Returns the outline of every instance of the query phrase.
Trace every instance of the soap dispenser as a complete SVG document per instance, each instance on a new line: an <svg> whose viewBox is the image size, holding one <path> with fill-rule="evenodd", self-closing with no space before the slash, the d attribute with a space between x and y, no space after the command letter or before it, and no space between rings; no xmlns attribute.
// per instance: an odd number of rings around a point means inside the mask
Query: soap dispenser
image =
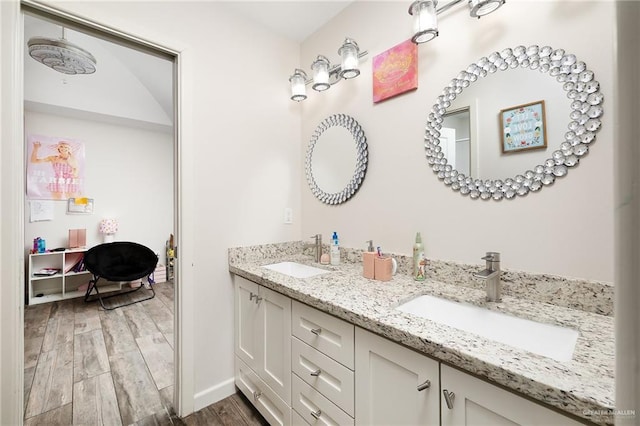
<svg viewBox="0 0 640 426"><path fill-rule="evenodd" d="M413 274L414 280L419 281L424 281L426 277L426 259L424 253L424 246L423 246L420 232L417 232L415 242L413 248Z"/></svg>
<svg viewBox="0 0 640 426"><path fill-rule="evenodd" d="M363 252L362 256L363 264L363 277L370 279L375 279L375 259L376 255L373 244L373 240L367 240L368 246L367 251Z"/></svg>
<svg viewBox="0 0 640 426"><path fill-rule="evenodd" d="M337 232L334 231L332 236L332 240L330 250L330 261L331 265L339 265L340 263L339 238L338 240L338 237Z"/></svg>

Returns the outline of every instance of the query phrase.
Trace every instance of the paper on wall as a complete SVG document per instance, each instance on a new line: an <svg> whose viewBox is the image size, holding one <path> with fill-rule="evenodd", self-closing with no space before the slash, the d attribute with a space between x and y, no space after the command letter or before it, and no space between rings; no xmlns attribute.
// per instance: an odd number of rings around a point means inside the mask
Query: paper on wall
<svg viewBox="0 0 640 426"><path fill-rule="evenodd" d="M54 202L50 200L32 200L29 202L30 206L30 222L46 221L50 221L54 219Z"/></svg>

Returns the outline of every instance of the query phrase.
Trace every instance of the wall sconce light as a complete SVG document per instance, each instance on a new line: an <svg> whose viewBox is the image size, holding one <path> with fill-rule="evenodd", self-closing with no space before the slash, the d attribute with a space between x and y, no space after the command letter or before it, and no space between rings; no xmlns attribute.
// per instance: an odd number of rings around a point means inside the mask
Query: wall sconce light
<svg viewBox="0 0 640 426"><path fill-rule="evenodd" d="M311 80L304 71L300 69L295 69L289 80L291 87L291 99L298 102L306 99L306 85L311 84L313 89L317 91L324 91L343 79L349 79L357 77L360 73L359 66L359 59L367 55L368 51L360 52L357 42L347 37L337 53L341 56L341 64L332 66L328 58L322 55L318 55L311 65L312 75Z"/></svg>
<svg viewBox="0 0 640 426"><path fill-rule="evenodd" d="M417 44L423 43L431 40L438 36L437 18L437 14L444 12L455 5L465 0L453 0L437 9L438 0L416 0L411 5L408 13L414 17L414 35L411 40ZM502 6L506 0L467 0L470 16L479 18L493 12Z"/></svg>

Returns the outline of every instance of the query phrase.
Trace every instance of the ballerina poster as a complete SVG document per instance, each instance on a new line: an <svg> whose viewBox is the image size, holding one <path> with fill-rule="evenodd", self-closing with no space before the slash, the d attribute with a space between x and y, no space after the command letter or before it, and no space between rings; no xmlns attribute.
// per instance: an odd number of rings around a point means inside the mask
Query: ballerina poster
<svg viewBox="0 0 640 426"><path fill-rule="evenodd" d="M27 198L32 199L42 199L63 200L82 196L84 189L84 172L85 154L84 143L75 139L35 135L28 135L27 140Z"/></svg>

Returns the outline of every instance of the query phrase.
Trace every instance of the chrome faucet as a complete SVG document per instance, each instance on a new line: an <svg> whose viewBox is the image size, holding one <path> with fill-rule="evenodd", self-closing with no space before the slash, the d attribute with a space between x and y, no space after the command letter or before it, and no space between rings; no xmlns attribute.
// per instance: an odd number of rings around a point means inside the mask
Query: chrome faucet
<svg viewBox="0 0 640 426"><path fill-rule="evenodd" d="M320 263L322 254L322 235L320 234L316 234L310 237L311 238L315 238L313 246L315 249L315 262ZM310 246L311 244L307 245Z"/></svg>
<svg viewBox="0 0 640 426"><path fill-rule="evenodd" d="M486 252L486 255L482 259L486 261L486 266L484 271L472 274L476 277L486 281L486 301L497 302L501 301L501 281L500 274L501 276L500 263L500 253L496 252Z"/></svg>

